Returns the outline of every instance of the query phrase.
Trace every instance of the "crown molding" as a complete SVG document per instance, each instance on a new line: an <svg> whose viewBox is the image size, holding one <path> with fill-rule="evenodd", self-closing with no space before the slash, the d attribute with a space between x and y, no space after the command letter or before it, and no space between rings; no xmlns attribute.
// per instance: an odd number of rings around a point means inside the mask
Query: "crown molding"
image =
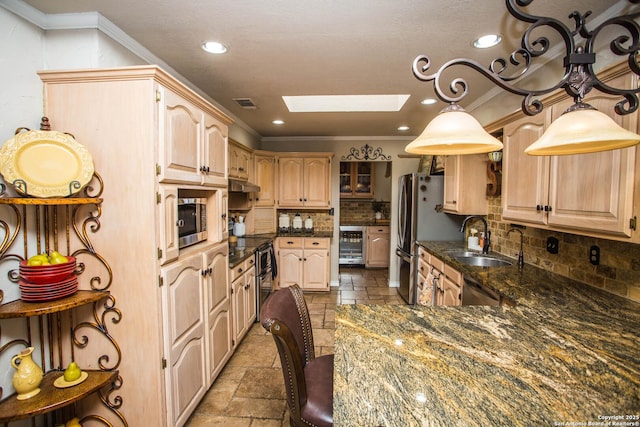
<svg viewBox="0 0 640 427"><path fill-rule="evenodd" d="M92 12L57 14L46 14L20 0L0 0L0 6L6 9L43 30L69 30L92 29L98 30L147 63L157 65L182 82L232 119L234 124L259 139L261 136L256 131L240 120L225 108L220 105L191 82L113 23L98 12Z"/></svg>

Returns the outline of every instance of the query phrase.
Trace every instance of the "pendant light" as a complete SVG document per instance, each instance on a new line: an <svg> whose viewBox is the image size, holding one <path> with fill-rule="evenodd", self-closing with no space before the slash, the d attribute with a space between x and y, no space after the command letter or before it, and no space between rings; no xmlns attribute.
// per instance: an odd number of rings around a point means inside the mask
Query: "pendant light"
<svg viewBox="0 0 640 427"><path fill-rule="evenodd" d="M405 151L412 154L427 155L445 155L486 153L503 149L503 145L499 140L487 133L478 121L457 104L451 104L446 107L430 122L422 133L406 147Z"/></svg>
<svg viewBox="0 0 640 427"><path fill-rule="evenodd" d="M558 155L581 154L624 148L639 144L640 136L621 127L610 117L585 103L577 102L563 113L559 118L555 120L538 140L524 150L526 154L533 155Z"/></svg>
<svg viewBox="0 0 640 427"><path fill-rule="evenodd" d="M592 11L582 13L575 11L569 15L575 24L573 30L563 22L551 17L537 16L524 11L534 0L505 0L508 12L519 21L530 24L522 36L520 45L507 57L496 58L487 67L472 59L459 58L448 61L432 74L427 73L432 63L427 55L418 55L412 63L413 74L418 80L432 82L435 93L440 100L450 103L460 102L468 93L468 83L462 78L444 79L445 71L456 66L470 67L504 90L522 97L522 111L528 115L538 114L543 110L542 97L562 89L576 100L576 104L551 124L541 138L524 151L531 155L565 155L598 152L628 147L640 143L640 135L621 128L614 120L581 101L593 89L622 98L616 105L615 114L622 115L636 113L640 104L638 97L640 86L627 89L612 87L600 80L594 70L597 53L593 48L598 45L608 45L613 55L626 56L630 72L640 76L638 61L640 53L640 30L638 9L627 15L617 15L593 27L588 21ZM456 106L449 106L430 123L422 134L405 148L406 152L420 154L466 154L499 151L503 145L496 140L492 145L491 138L472 117ZM547 82L547 87L533 89L522 88L517 84L535 68L533 61L553 52L549 37L536 34L540 28L554 31L562 38L565 51L563 60L564 74L559 82ZM611 37L609 44L595 43L596 38L604 28L613 29L602 33ZM637 5L640 0L627 0Z"/></svg>

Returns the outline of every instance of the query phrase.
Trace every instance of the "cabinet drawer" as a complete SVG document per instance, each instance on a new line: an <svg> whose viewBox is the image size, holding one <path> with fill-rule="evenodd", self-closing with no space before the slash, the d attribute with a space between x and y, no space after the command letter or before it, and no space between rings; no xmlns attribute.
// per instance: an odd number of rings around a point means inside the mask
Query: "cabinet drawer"
<svg viewBox="0 0 640 427"><path fill-rule="evenodd" d="M246 259L231 270L231 275L230 279L232 282L239 277L245 273L253 267L255 263L255 259L253 256Z"/></svg>
<svg viewBox="0 0 640 427"><path fill-rule="evenodd" d="M421 258L419 258L418 263L418 273L426 277L428 274L431 268L428 262L427 262Z"/></svg>
<svg viewBox="0 0 640 427"><path fill-rule="evenodd" d="M307 249L328 249L329 247L329 239L327 238L305 238L304 241L304 248Z"/></svg>
<svg viewBox="0 0 640 427"><path fill-rule="evenodd" d="M451 279L452 282L459 285L462 283L462 273L461 273L450 266L449 265L445 265L444 269L445 276Z"/></svg>
<svg viewBox="0 0 640 427"><path fill-rule="evenodd" d="M418 246L418 255L419 259L424 261L429 264L431 264L431 254L423 248L420 246Z"/></svg>
<svg viewBox="0 0 640 427"><path fill-rule="evenodd" d="M304 238L300 237L282 237L278 238L278 247L282 249L289 248L291 248L302 249L304 245Z"/></svg>
<svg viewBox="0 0 640 427"><path fill-rule="evenodd" d="M368 234L375 233L386 234L390 233L390 227L388 226L368 226L367 228L367 232Z"/></svg>
<svg viewBox="0 0 640 427"><path fill-rule="evenodd" d="M444 272L445 266L444 262L441 260L435 257L431 257L431 264L434 268L440 272Z"/></svg>

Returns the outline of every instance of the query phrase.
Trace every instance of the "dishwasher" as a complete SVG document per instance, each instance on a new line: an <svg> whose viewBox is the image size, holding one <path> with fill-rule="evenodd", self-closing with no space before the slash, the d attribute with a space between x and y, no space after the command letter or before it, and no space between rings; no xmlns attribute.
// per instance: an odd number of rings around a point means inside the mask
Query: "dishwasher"
<svg viewBox="0 0 640 427"><path fill-rule="evenodd" d="M475 280L465 275L463 279L462 300L462 306L471 305L492 306L496 306L500 305L500 295L497 293L483 286Z"/></svg>

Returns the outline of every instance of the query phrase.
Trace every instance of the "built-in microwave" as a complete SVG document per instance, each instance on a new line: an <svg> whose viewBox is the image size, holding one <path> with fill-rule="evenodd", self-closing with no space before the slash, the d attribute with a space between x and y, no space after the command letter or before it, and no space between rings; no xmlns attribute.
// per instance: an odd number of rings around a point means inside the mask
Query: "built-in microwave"
<svg viewBox="0 0 640 427"><path fill-rule="evenodd" d="M179 240L178 243L179 248L183 248L197 243L207 239L206 198L178 198L178 217L177 223Z"/></svg>

